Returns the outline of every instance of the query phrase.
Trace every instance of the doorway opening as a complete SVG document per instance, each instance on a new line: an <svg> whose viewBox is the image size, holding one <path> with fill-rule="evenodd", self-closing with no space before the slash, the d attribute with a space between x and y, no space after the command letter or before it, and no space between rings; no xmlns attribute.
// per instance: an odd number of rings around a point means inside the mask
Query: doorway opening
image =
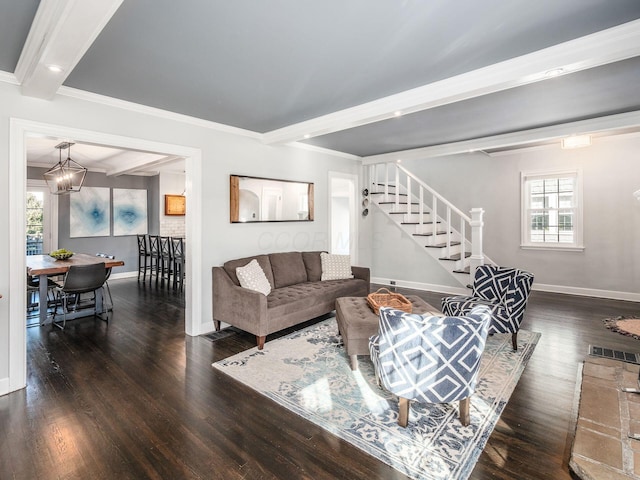
<svg viewBox="0 0 640 480"><path fill-rule="evenodd" d="M357 264L357 241L358 237L357 230L357 214L356 195L358 184L358 179L357 175L347 174L335 172L329 172L329 217L330 249L331 253L347 255L351 256L352 264Z"/></svg>
<svg viewBox="0 0 640 480"><path fill-rule="evenodd" d="M26 264L25 246L26 232L26 206L27 188L26 147L28 138L45 136L60 138L71 138L79 142L145 152L153 152L185 158L185 194L190 198L186 216L186 235L191 239L190 248L186 250L185 270L188 276L185 280L185 334L196 336L202 333L202 265L192 259L201 258L202 246L200 241L202 218L201 198L202 194L201 153L200 149L91 131L12 118L10 122L9 167L9 194L10 200L9 227L11 232L9 248L9 273L12 280L25 278ZM8 385L4 381L0 386L0 395L26 387L26 317L27 297L24 282L14 281L9 287L9 368Z"/></svg>

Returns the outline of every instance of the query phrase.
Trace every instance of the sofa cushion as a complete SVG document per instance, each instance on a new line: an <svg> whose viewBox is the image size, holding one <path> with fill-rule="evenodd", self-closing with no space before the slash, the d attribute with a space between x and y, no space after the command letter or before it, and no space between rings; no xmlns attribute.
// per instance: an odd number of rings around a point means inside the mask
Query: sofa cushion
<svg viewBox="0 0 640 480"><path fill-rule="evenodd" d="M273 273L275 288L280 288L307 281L307 275L301 252L286 252L284 253L278 253L270 254L269 257Z"/></svg>
<svg viewBox="0 0 640 480"><path fill-rule="evenodd" d="M302 252L302 256L307 274L307 278L309 282L315 282L321 280L322 270L321 259L320 257L321 251L312 251L308 252Z"/></svg>
<svg viewBox="0 0 640 480"><path fill-rule="evenodd" d="M354 276L353 275L351 270L350 255L343 255L329 254L324 252L320 254L322 269L321 281L329 280L350 279Z"/></svg>
<svg viewBox="0 0 640 480"><path fill-rule="evenodd" d="M229 261L223 264L223 268L233 281L236 286L241 286L236 273L236 268L246 266L251 260L255 259L261 267L271 286L271 288L275 288L271 264L268 255L258 255L256 256L248 257Z"/></svg>
<svg viewBox="0 0 640 480"><path fill-rule="evenodd" d="M271 292L271 287L264 272L256 260L254 259L249 262L246 266L236 268L236 273L240 283L240 286L259 292L266 296Z"/></svg>
<svg viewBox="0 0 640 480"><path fill-rule="evenodd" d="M364 280L356 279L349 280L341 280L310 282L302 283L272 290L271 294L267 298L267 302L270 318L276 318L280 315L284 315L294 313L298 311L304 310L316 304L332 303L333 310L335 307L335 299L339 297L348 296L364 296L368 290L368 286Z"/></svg>

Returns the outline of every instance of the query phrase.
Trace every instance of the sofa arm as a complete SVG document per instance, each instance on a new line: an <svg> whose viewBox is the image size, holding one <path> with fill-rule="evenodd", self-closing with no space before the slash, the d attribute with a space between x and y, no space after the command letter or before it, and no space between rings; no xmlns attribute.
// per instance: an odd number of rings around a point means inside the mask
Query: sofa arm
<svg viewBox="0 0 640 480"><path fill-rule="evenodd" d="M214 322L222 321L258 336L263 336L267 334L267 302L266 295L235 285L229 276L222 267L212 267L213 283L213 302L212 309Z"/></svg>
<svg viewBox="0 0 640 480"><path fill-rule="evenodd" d="M352 269L352 273L354 276L354 278L361 279L365 281L369 290L370 286L370 270L368 267L364 267L352 266L351 269Z"/></svg>

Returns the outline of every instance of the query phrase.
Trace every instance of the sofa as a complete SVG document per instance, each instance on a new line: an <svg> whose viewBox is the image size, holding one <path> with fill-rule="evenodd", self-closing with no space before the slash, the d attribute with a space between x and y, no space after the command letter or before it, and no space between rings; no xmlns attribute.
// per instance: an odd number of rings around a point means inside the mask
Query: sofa
<svg viewBox="0 0 640 480"><path fill-rule="evenodd" d="M370 284L370 272L367 267L351 266L352 279L322 280L321 251L313 252L285 252L260 255L227 261L221 266L212 267L213 286L213 313L214 325L217 331L223 322L255 335L259 351L263 348L267 335L331 312L335 309L335 300L340 297L368 295ZM254 259L260 265L271 287L271 292L267 295L241 286L236 272L236 268L246 266Z"/></svg>

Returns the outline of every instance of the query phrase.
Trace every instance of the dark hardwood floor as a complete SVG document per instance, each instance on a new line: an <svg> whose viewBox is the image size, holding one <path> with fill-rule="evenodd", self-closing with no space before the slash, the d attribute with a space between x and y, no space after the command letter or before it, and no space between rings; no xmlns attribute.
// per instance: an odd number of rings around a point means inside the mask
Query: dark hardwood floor
<svg viewBox="0 0 640 480"><path fill-rule="evenodd" d="M254 346L254 337L242 332L214 342L204 338L184 336L183 298L177 294L148 286L139 288L135 279L109 281L116 305L110 324L90 318L68 322L64 332L50 327L28 328L28 388L0 398L0 479L179 479L186 478L227 479L329 479L396 479L405 477L379 461L213 369L211 363ZM577 370L590 343L638 353L640 341L605 330L601 319L612 316L640 314L640 304L533 292L522 328L542 332L541 340L470 478L475 479L571 479L567 462ZM441 294L416 292L435 306L439 306Z"/></svg>

